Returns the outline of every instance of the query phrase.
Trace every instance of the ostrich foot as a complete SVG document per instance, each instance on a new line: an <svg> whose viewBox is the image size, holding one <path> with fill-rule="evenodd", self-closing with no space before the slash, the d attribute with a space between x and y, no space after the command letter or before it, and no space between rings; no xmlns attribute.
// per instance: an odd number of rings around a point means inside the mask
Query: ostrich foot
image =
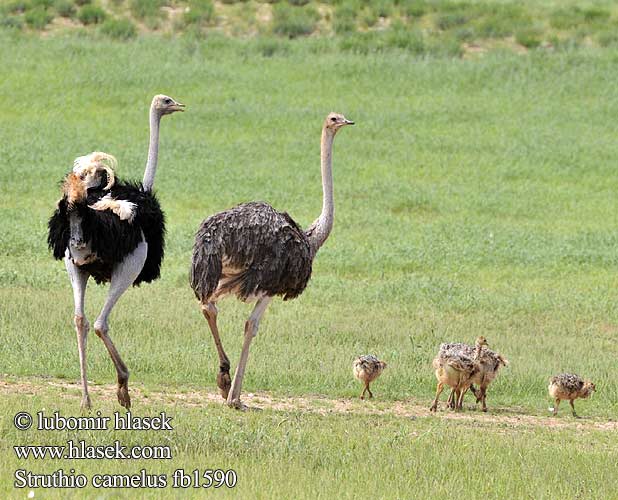
<svg viewBox="0 0 618 500"><path fill-rule="evenodd" d="M89 395L84 395L82 398L80 407L82 412L90 412L91 410L91 401Z"/></svg>
<svg viewBox="0 0 618 500"><path fill-rule="evenodd" d="M229 368L220 367L220 371L217 376L217 385L219 388L223 399L227 400L231 386L231 380L229 372Z"/></svg>
<svg viewBox="0 0 618 500"><path fill-rule="evenodd" d="M128 380L118 383L117 396L119 404L129 410L131 406L131 402L128 390Z"/></svg>
<svg viewBox="0 0 618 500"><path fill-rule="evenodd" d="M429 409L430 412L435 412L433 413L437 412L437 406L436 404L432 404Z"/></svg>
<svg viewBox="0 0 618 500"><path fill-rule="evenodd" d="M231 408L242 411L246 411L250 408L246 405L238 398L227 402L227 405Z"/></svg>

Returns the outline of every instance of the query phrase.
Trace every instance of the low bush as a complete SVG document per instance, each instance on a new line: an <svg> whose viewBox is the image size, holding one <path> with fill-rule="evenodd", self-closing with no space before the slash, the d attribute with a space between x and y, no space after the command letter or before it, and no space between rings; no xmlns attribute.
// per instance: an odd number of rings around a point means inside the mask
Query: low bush
<svg viewBox="0 0 618 500"><path fill-rule="evenodd" d="M273 29L274 33L290 38L294 38L311 34L315 29L316 24L319 18L318 12L312 6L298 7L293 7L287 4L276 4L273 10Z"/></svg>
<svg viewBox="0 0 618 500"><path fill-rule="evenodd" d="M101 26L101 33L112 38L117 39L125 40L133 38L137 35L137 30L134 24L128 19L125 18L121 19L107 19Z"/></svg>
<svg viewBox="0 0 618 500"><path fill-rule="evenodd" d="M77 17L81 23L85 25L96 24L102 23L106 18L106 14L104 10L100 7L96 5L91 4L87 4L80 9L78 13Z"/></svg>

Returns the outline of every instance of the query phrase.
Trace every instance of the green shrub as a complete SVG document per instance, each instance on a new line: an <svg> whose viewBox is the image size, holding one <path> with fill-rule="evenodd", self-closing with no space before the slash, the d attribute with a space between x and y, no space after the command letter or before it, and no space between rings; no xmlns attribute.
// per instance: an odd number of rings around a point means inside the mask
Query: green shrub
<svg viewBox="0 0 618 500"><path fill-rule="evenodd" d="M584 22L584 17L581 9L576 7L568 9L562 8L551 13L550 18L550 24L554 29L565 30L570 29L578 26Z"/></svg>
<svg viewBox="0 0 618 500"><path fill-rule="evenodd" d="M53 15L49 14L43 7L38 7L31 10L26 11L24 18L26 23L29 27L34 29L41 30L45 28L53 19Z"/></svg>
<svg viewBox="0 0 618 500"><path fill-rule="evenodd" d="M5 6L3 10L9 13L17 14L18 13L22 13L26 11L30 6L29 2L26 0L16 0L9 3Z"/></svg>
<svg viewBox="0 0 618 500"><path fill-rule="evenodd" d="M371 8L375 13L379 17L387 17L391 15L393 11L393 7L392 0L380 0L378 1L370 2Z"/></svg>
<svg viewBox="0 0 618 500"><path fill-rule="evenodd" d="M76 11L74 4L69 0L57 0L54 4L55 11L62 17L69 18L73 17L75 15Z"/></svg>
<svg viewBox="0 0 618 500"><path fill-rule="evenodd" d="M349 36L342 38L339 44L341 50L364 55L369 53L378 51L383 49L384 45L384 37L382 33L370 32L368 33L355 33Z"/></svg>
<svg viewBox="0 0 618 500"><path fill-rule="evenodd" d="M134 24L129 19L123 18L121 19L108 19L102 24L100 29L103 34L112 38L117 39L125 40L133 38L137 35L137 30Z"/></svg>
<svg viewBox="0 0 618 500"><path fill-rule="evenodd" d="M583 10L583 14L584 20L591 23L604 23L609 20L610 16L610 12L606 10L599 8L591 8Z"/></svg>
<svg viewBox="0 0 618 500"><path fill-rule="evenodd" d="M516 32L515 37L517 43L527 48L532 49L538 47L541 43L541 35L540 31L533 28L523 29Z"/></svg>
<svg viewBox="0 0 618 500"><path fill-rule="evenodd" d="M19 17L15 16L7 16L5 17L0 17L0 28L16 29L20 30L23 26L23 22Z"/></svg>
<svg viewBox="0 0 618 500"><path fill-rule="evenodd" d="M214 6L211 0L192 0L189 4L189 11L185 12L183 18L185 24L199 26L211 23L215 18L215 11Z"/></svg>
<svg viewBox="0 0 618 500"><path fill-rule="evenodd" d="M460 42L468 42L475 39L477 35L473 27L462 27L455 30L453 34L456 40Z"/></svg>
<svg viewBox="0 0 618 500"><path fill-rule="evenodd" d="M370 8L364 8L360 13L360 20L362 24L366 27L370 27L374 26L377 22L379 18L378 14L374 10ZM352 23L352 29L354 28L354 23Z"/></svg>
<svg viewBox="0 0 618 500"><path fill-rule="evenodd" d="M404 15L408 17L421 17L426 14L429 8L426 0L400 0L399 6L400 12Z"/></svg>
<svg viewBox="0 0 618 500"><path fill-rule="evenodd" d="M302 6L306 5L311 1L309 0L287 0L290 5L298 6Z"/></svg>
<svg viewBox="0 0 618 500"><path fill-rule="evenodd" d="M395 28L388 31L386 35L386 46L389 47L403 49L414 54L423 54L426 49L424 39L420 30L406 30L402 28Z"/></svg>
<svg viewBox="0 0 618 500"><path fill-rule="evenodd" d="M162 16L161 7L165 4L164 0L130 0L129 7L132 14L135 18L142 20L149 18L157 18ZM190 9L194 2L190 2Z"/></svg>
<svg viewBox="0 0 618 500"><path fill-rule="evenodd" d="M464 14L460 12L452 12L439 15L436 20L436 26L441 30L447 30L458 26L465 25L468 20Z"/></svg>
<svg viewBox="0 0 618 500"><path fill-rule="evenodd" d="M319 18L318 12L313 8L309 6L301 7L291 7L290 5L281 3L276 5L273 10L273 31L277 34L293 38L300 36L311 34L315 29L316 24Z"/></svg>
<svg viewBox="0 0 618 500"><path fill-rule="evenodd" d="M81 6L88 5L92 3L92 0L74 0L74 3L79 6Z"/></svg>
<svg viewBox="0 0 618 500"><path fill-rule="evenodd" d="M596 40L599 45L603 47L614 47L618 46L618 32L615 30L609 30L605 31L602 31L596 35Z"/></svg>
<svg viewBox="0 0 618 500"><path fill-rule="evenodd" d="M33 9L34 8L40 7L44 9L49 9L53 4L53 0L30 0L30 5Z"/></svg>
<svg viewBox="0 0 618 500"><path fill-rule="evenodd" d="M437 57L458 58L463 55L463 50L460 42L455 36L446 36L443 34L436 37L432 37L425 45L424 50L430 54Z"/></svg>
<svg viewBox="0 0 618 500"><path fill-rule="evenodd" d="M350 3L345 3L336 7L334 14L333 29L338 34L343 34L352 32L356 30L356 19L357 11L356 6Z"/></svg>
<svg viewBox="0 0 618 500"><path fill-rule="evenodd" d="M477 24L478 33L483 37L494 38L499 38L509 36L520 30L530 29L532 24L532 20L529 14L520 7L513 5L500 5L488 11L487 14L479 18Z"/></svg>
<svg viewBox="0 0 618 500"><path fill-rule="evenodd" d="M260 37L256 44L256 48L259 53L264 57L271 57L278 53L284 54L288 52L289 48L287 44L283 41L279 39L268 37Z"/></svg>
<svg viewBox="0 0 618 500"><path fill-rule="evenodd" d="M96 24L102 23L106 17L106 13L100 6L94 5L89 4L82 7L79 12L77 18L78 16L79 21L85 25Z"/></svg>

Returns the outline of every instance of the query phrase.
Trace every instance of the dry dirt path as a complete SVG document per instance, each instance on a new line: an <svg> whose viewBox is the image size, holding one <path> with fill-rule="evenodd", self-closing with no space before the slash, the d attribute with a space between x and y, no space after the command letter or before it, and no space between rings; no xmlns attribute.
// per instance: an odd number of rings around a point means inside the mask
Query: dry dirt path
<svg viewBox="0 0 618 500"><path fill-rule="evenodd" d="M486 414L470 405L462 412L455 412L444 409L444 403L436 415L428 411L429 402L422 404L415 400L395 401L362 401L355 399L334 399L319 395L295 396L278 396L268 393L244 393L243 401L252 410L271 410L286 413L299 411L324 415L352 414L363 415L390 416L409 419L426 418L453 420L476 426L483 425L511 427L542 427L613 431L618 430L618 420L607 420L587 418L574 419L565 408L562 415L558 417L529 415L518 409L499 407L493 408ZM134 408L139 408L140 402L150 406L154 405L196 407L208 405L222 405L223 401L218 393L201 390L192 390L181 392L160 389L154 390L146 389L139 384L133 384L130 388ZM6 377L0 380L0 393L3 397L13 395L39 394L43 391L73 400L78 410L80 399L80 386L76 383L70 383L62 379L30 377L24 378ZM115 385L95 385L91 383L89 387L93 402L101 400L116 402Z"/></svg>

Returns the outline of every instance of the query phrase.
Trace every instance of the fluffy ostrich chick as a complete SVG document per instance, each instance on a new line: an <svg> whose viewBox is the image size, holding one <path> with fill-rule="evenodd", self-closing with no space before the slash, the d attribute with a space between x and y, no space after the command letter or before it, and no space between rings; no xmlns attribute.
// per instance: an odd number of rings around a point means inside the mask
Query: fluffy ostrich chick
<svg viewBox="0 0 618 500"><path fill-rule="evenodd" d="M555 376L550 379L550 383L548 387L549 394L555 401L555 407L550 409L555 416L557 414L559 405L562 400L568 400L572 409L573 416L577 417L574 406L574 400L580 398L588 398L595 390L595 385L591 382L583 379L577 375L564 373Z"/></svg>
<svg viewBox="0 0 618 500"><path fill-rule="evenodd" d="M372 355L363 355L354 360L353 365L353 373L356 379L364 383L364 388L360 395L360 400L364 399L365 392L369 392L369 397L372 398L373 396L372 392L370 391L369 384L380 376L387 364L376 357Z"/></svg>

